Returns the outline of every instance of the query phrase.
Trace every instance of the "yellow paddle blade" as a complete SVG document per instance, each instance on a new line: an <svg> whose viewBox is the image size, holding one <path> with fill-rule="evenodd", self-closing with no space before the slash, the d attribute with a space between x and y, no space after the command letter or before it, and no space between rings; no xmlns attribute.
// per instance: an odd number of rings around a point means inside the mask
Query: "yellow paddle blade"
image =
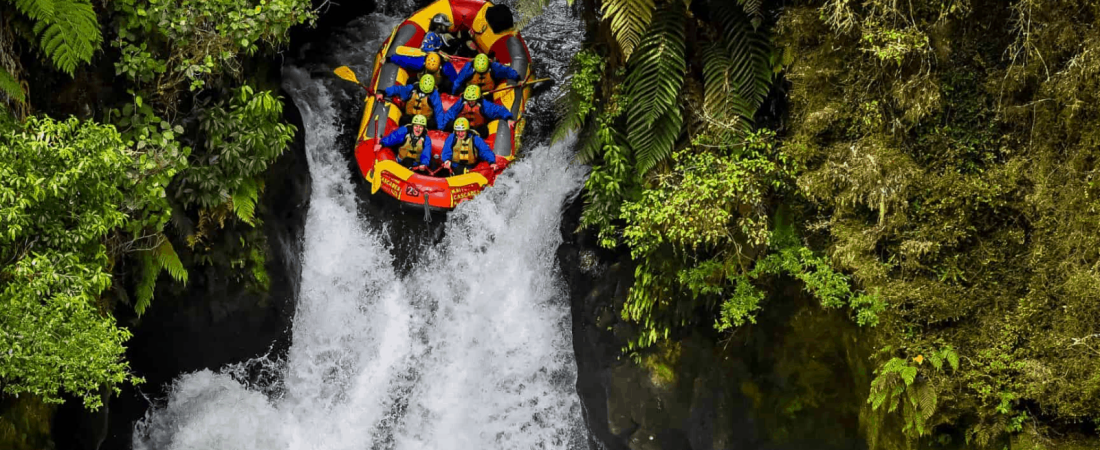
<svg viewBox="0 0 1100 450"><path fill-rule="evenodd" d="M355 74L351 69L346 66L340 66L333 71L339 77L345 80L353 82L353 83L360 84Z"/></svg>

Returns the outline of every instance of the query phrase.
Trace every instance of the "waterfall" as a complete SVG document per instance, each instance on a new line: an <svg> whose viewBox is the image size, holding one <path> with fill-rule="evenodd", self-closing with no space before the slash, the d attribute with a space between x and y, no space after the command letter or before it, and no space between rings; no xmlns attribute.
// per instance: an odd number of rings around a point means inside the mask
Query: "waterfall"
<svg viewBox="0 0 1100 450"><path fill-rule="evenodd" d="M181 375L169 389L169 396L135 425L135 450L232 449L566 449L586 446L586 436L576 384L568 300L555 260L562 208L582 186L587 170L573 163L570 142L531 148L497 180L496 186L450 213L442 242L395 257L388 233L413 232L360 213L341 137L354 125L339 105L356 104L343 98L351 92L330 75L335 66L354 59L361 79L370 79L362 69L398 19L374 15L360 22L366 36L344 43L328 63L284 68L284 86L302 113L312 190L303 247L301 283L292 330L292 344L285 358L261 358L233 366ZM394 269L398 257L415 258L408 274ZM274 374L255 384L244 373L258 369Z"/></svg>

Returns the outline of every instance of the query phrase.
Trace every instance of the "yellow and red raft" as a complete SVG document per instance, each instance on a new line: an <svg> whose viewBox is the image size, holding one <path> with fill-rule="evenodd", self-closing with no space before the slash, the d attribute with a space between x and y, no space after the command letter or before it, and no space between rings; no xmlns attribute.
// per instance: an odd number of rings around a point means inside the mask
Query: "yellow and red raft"
<svg viewBox="0 0 1100 450"><path fill-rule="evenodd" d="M373 96L367 96L365 109L358 133L355 156L361 172L371 186L372 194L380 190L405 204L439 210L450 210L463 201L471 199L494 182L496 177L516 158L525 119L525 104L530 95L530 88L513 80L502 80L497 87L517 86L492 93L492 101L509 109L516 118L515 125L510 127L507 122L498 120L488 123L488 136L482 136L496 155L497 171L491 169L488 162L480 162L472 171L462 175L444 176L447 170L441 170L437 176L414 172L397 163L393 150L384 147L378 152L374 151L375 143L382 137L397 128L403 112L397 104L376 101ZM510 65L524 79L531 78L531 60L527 46L520 34L512 29L495 33L486 20L486 12L494 4L483 0L439 0L418 11L396 27L376 55L370 89L377 93L391 86L415 82L415 76L386 59L395 54L416 54L429 27L429 23L436 14L444 13L453 25L449 32L472 31L473 39L481 52L491 55L497 62ZM432 170L441 165L440 154L449 133L438 130L427 130L432 143ZM449 109L460 97L441 92L443 106ZM456 59L451 61L457 71L470 61Z"/></svg>

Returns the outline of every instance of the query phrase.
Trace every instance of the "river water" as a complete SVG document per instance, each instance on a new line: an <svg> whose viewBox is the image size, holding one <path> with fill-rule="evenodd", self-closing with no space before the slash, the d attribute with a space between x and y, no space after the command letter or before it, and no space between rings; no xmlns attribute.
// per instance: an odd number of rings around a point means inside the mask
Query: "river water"
<svg viewBox="0 0 1100 450"><path fill-rule="evenodd" d="M307 64L283 68L284 87L302 112L312 190L303 239L302 270L289 352L283 357L262 357L240 364L182 375L171 385L168 397L135 425L134 449L433 449L562 449L586 447L587 438L576 383L568 299L554 259L563 207L580 189L588 170L572 162L572 142L528 147L523 157L497 180L496 186L450 213L438 243L396 249L394 235L425 232L406 219L394 220L363 213L348 166L346 142L360 112L344 110L354 92L330 75L334 66L353 62L362 80L368 78L369 59L399 18L374 14L353 23L342 36ZM532 56L545 59L543 69L560 74L571 52L533 40ZM527 30L560 27L565 5L556 2L547 19L532 21ZM557 87L535 104L544 110ZM576 37L564 45L578 46ZM256 381L256 371L268 374Z"/></svg>

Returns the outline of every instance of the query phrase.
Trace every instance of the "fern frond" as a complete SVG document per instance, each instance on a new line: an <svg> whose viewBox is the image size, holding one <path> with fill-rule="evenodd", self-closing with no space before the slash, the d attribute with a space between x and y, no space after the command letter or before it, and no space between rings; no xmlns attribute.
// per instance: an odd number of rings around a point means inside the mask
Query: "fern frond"
<svg viewBox="0 0 1100 450"><path fill-rule="evenodd" d="M751 20L743 11L724 2L717 2L712 9L719 32L719 43L724 49L730 61L730 66L728 76L733 87L739 95L757 108L762 104L771 88L774 78L771 61L774 49L767 34L756 31ZM753 118L749 114L748 119Z"/></svg>
<svg viewBox="0 0 1100 450"><path fill-rule="evenodd" d="M733 63L722 47L714 44L704 46L702 51L704 92L703 110L706 116L744 132L751 130L752 118L759 106L741 97L738 93L738 89L732 76L733 70Z"/></svg>
<svg viewBox="0 0 1100 450"><path fill-rule="evenodd" d="M157 278L161 270L156 263L153 255L154 251L142 251L137 254L140 266L140 278L135 290L135 295L137 299L134 308L139 317L140 317L151 303Z"/></svg>
<svg viewBox="0 0 1100 450"><path fill-rule="evenodd" d="M677 103L678 95L683 87L686 69L684 28L686 19L681 4L674 2L666 8L662 8L660 15L653 23L649 34L639 47L628 68L625 86L630 106L627 116L628 135L637 163L637 169L641 175L653 168L659 161L671 154L673 144L681 131L683 119Z"/></svg>
<svg viewBox="0 0 1100 450"><path fill-rule="evenodd" d="M49 21L53 20L55 16L55 12L58 8L54 0L9 0L19 11L30 18L35 21Z"/></svg>
<svg viewBox="0 0 1100 450"><path fill-rule="evenodd" d="M170 241L166 238L162 238L161 242L153 251L155 260L159 268L166 270L174 279L185 284L188 280L188 274Z"/></svg>
<svg viewBox="0 0 1100 450"><path fill-rule="evenodd" d="M742 7L745 13L752 18L752 23L754 28L758 28L763 19L763 0L738 0L738 4Z"/></svg>
<svg viewBox="0 0 1100 450"><path fill-rule="evenodd" d="M924 420L928 420L935 412L938 405L938 398L935 387L928 383L922 383L917 392L918 398L918 404L921 415Z"/></svg>
<svg viewBox="0 0 1100 450"><path fill-rule="evenodd" d="M595 161L601 153L602 144L595 130L596 126L595 121L592 121L581 133L578 140L580 143L578 152L576 157L582 164L589 164Z"/></svg>
<svg viewBox="0 0 1100 450"><path fill-rule="evenodd" d="M57 68L71 75L79 64L89 62L102 41L99 25L92 5L86 0L58 0L52 19L38 21L34 27L34 32L39 35L42 50Z"/></svg>
<svg viewBox="0 0 1100 450"><path fill-rule="evenodd" d="M259 183L253 180L245 180L237 190L232 195L231 199L233 211L239 219L250 225L255 225L254 218L255 208L259 192Z"/></svg>
<svg viewBox="0 0 1100 450"><path fill-rule="evenodd" d="M672 154L674 145L682 130L683 120L682 114L679 108L674 106L652 124L652 128L636 133L631 132L632 144L638 173L643 175Z"/></svg>
<svg viewBox="0 0 1100 450"><path fill-rule="evenodd" d="M6 70L0 66L0 92L12 99L20 103L25 103L25 94L19 81Z"/></svg>
<svg viewBox="0 0 1100 450"><path fill-rule="evenodd" d="M605 0L603 4L604 10L603 19L609 21L612 33L618 43L625 60L629 60L635 48L642 39L642 34L651 21L656 3L652 0Z"/></svg>
<svg viewBox="0 0 1100 450"><path fill-rule="evenodd" d="M638 49L635 57L628 66L628 74L625 81L625 88L629 99L628 122L631 134L636 130L642 130L649 127L656 118L675 105L678 94L683 86L686 68L684 27L685 17L682 10L674 5L663 9L660 17L654 22L649 34Z"/></svg>

